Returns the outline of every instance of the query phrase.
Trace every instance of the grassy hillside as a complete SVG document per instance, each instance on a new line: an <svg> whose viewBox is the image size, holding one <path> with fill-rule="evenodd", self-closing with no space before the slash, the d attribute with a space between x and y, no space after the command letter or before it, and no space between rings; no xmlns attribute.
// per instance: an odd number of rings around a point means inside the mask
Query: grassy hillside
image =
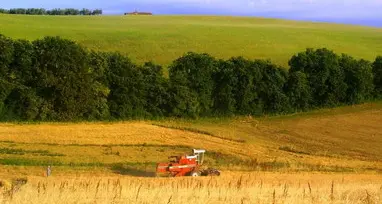
<svg viewBox="0 0 382 204"><path fill-rule="evenodd" d="M56 123L33 124L0 124L0 162L3 172L16 172L27 175L42 174L41 167L51 165L62 172L82 170L87 171L93 170L125 175L146 176L153 175L156 162L167 161L168 156L191 152L192 148L207 148L207 155L206 165L217 167L224 170L306 171L355 172L382 172L382 150L379 146L382 142L382 103L376 103L357 106L340 108L290 116L262 118L208 119L193 120L153 121L110 123L91 123L69 124Z"/></svg>
<svg viewBox="0 0 382 204"><path fill-rule="evenodd" d="M276 63L285 66L292 55L309 47L317 48L326 47L338 52L344 52L359 58L374 59L376 55L382 54L382 45L379 41L382 37L382 29L377 28L330 24L301 22L270 19L235 17L170 16L53 16L0 15L0 33L14 38L27 39L31 40L49 35L57 35L74 40L90 48L106 51L119 51L128 55L135 61L140 63L152 60L163 65L167 65L173 60L188 51L206 52L220 58L242 55L249 58L261 58L270 59Z"/></svg>

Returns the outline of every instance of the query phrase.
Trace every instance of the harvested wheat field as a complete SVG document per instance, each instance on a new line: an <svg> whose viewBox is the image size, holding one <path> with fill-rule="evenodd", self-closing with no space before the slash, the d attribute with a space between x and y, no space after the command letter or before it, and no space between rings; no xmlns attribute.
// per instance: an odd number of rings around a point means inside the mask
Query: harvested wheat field
<svg viewBox="0 0 382 204"><path fill-rule="evenodd" d="M367 175L361 174L356 176L349 174L290 174L255 172L249 173L236 173L228 172L221 177L197 178L143 178L121 177L95 177L91 176L69 177L54 177L47 178L31 177L26 181L20 180L12 187L3 186L6 190L0 196L0 202L5 203L111 203L241 203L353 203L382 203L382 175Z"/></svg>
<svg viewBox="0 0 382 204"><path fill-rule="evenodd" d="M0 203L243 203L382 203L382 103L372 103L363 105L316 111L286 116L252 118L254 117L221 118L217 119L140 121L108 123L84 123L0 124ZM207 150L205 165L218 168L222 171L222 177L188 178L155 178L155 166L157 162L166 162L168 156L188 153L193 148L203 148ZM45 178L45 170L48 165L52 166L52 177Z"/></svg>
<svg viewBox="0 0 382 204"><path fill-rule="evenodd" d="M0 124L0 164L4 166L21 166L38 167L50 165L60 168L92 168L105 169L116 172L130 173L125 169L135 169L143 172L152 171L156 163L166 161L169 155L176 155L190 152L192 148L202 148L207 150L206 159L206 164L228 170L301 171L350 172L382 172L382 107L381 102L356 106L332 109L286 116L254 118L250 117L186 120L143 121L110 123L78 123L74 124L56 123L28 124Z"/></svg>

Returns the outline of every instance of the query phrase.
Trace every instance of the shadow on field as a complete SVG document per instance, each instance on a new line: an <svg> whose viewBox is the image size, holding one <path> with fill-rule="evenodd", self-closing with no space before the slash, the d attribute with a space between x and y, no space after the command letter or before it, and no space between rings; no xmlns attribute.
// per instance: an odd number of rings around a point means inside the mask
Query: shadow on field
<svg viewBox="0 0 382 204"><path fill-rule="evenodd" d="M156 175L156 173L152 171L148 170L141 169L136 167L126 166L122 164L116 164L118 165L113 165L112 168L111 168L114 173L122 175L126 175L138 177L155 177Z"/></svg>

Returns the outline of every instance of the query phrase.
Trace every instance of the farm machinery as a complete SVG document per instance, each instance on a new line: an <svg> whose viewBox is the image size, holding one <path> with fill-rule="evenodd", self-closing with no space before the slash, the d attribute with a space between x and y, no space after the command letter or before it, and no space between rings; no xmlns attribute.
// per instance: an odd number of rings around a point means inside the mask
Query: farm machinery
<svg viewBox="0 0 382 204"><path fill-rule="evenodd" d="M220 172L216 169L210 168L206 169L202 169L204 158L204 153L207 151L203 150L193 149L193 155L169 156L170 162L168 163L157 163L157 174L166 174L173 177L187 176L191 176L195 177L200 176L220 176Z"/></svg>

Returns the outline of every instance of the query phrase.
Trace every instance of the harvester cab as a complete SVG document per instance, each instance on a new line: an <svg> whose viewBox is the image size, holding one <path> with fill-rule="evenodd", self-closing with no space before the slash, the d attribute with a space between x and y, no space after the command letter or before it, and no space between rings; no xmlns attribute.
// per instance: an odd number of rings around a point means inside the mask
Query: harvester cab
<svg viewBox="0 0 382 204"><path fill-rule="evenodd" d="M196 158L196 162L200 165L202 165L204 160L204 153L206 152L205 150L201 150L193 149L193 153Z"/></svg>
<svg viewBox="0 0 382 204"><path fill-rule="evenodd" d="M193 155L171 156L169 157L170 161L169 163L161 163L157 164L157 174L166 174L169 176L179 177L180 176L203 176L214 175L219 176L220 174L219 170L209 168L209 169L202 170L201 167L204 161L204 155L206 151L207 150L199 149L193 149L192 154L193 152Z"/></svg>

